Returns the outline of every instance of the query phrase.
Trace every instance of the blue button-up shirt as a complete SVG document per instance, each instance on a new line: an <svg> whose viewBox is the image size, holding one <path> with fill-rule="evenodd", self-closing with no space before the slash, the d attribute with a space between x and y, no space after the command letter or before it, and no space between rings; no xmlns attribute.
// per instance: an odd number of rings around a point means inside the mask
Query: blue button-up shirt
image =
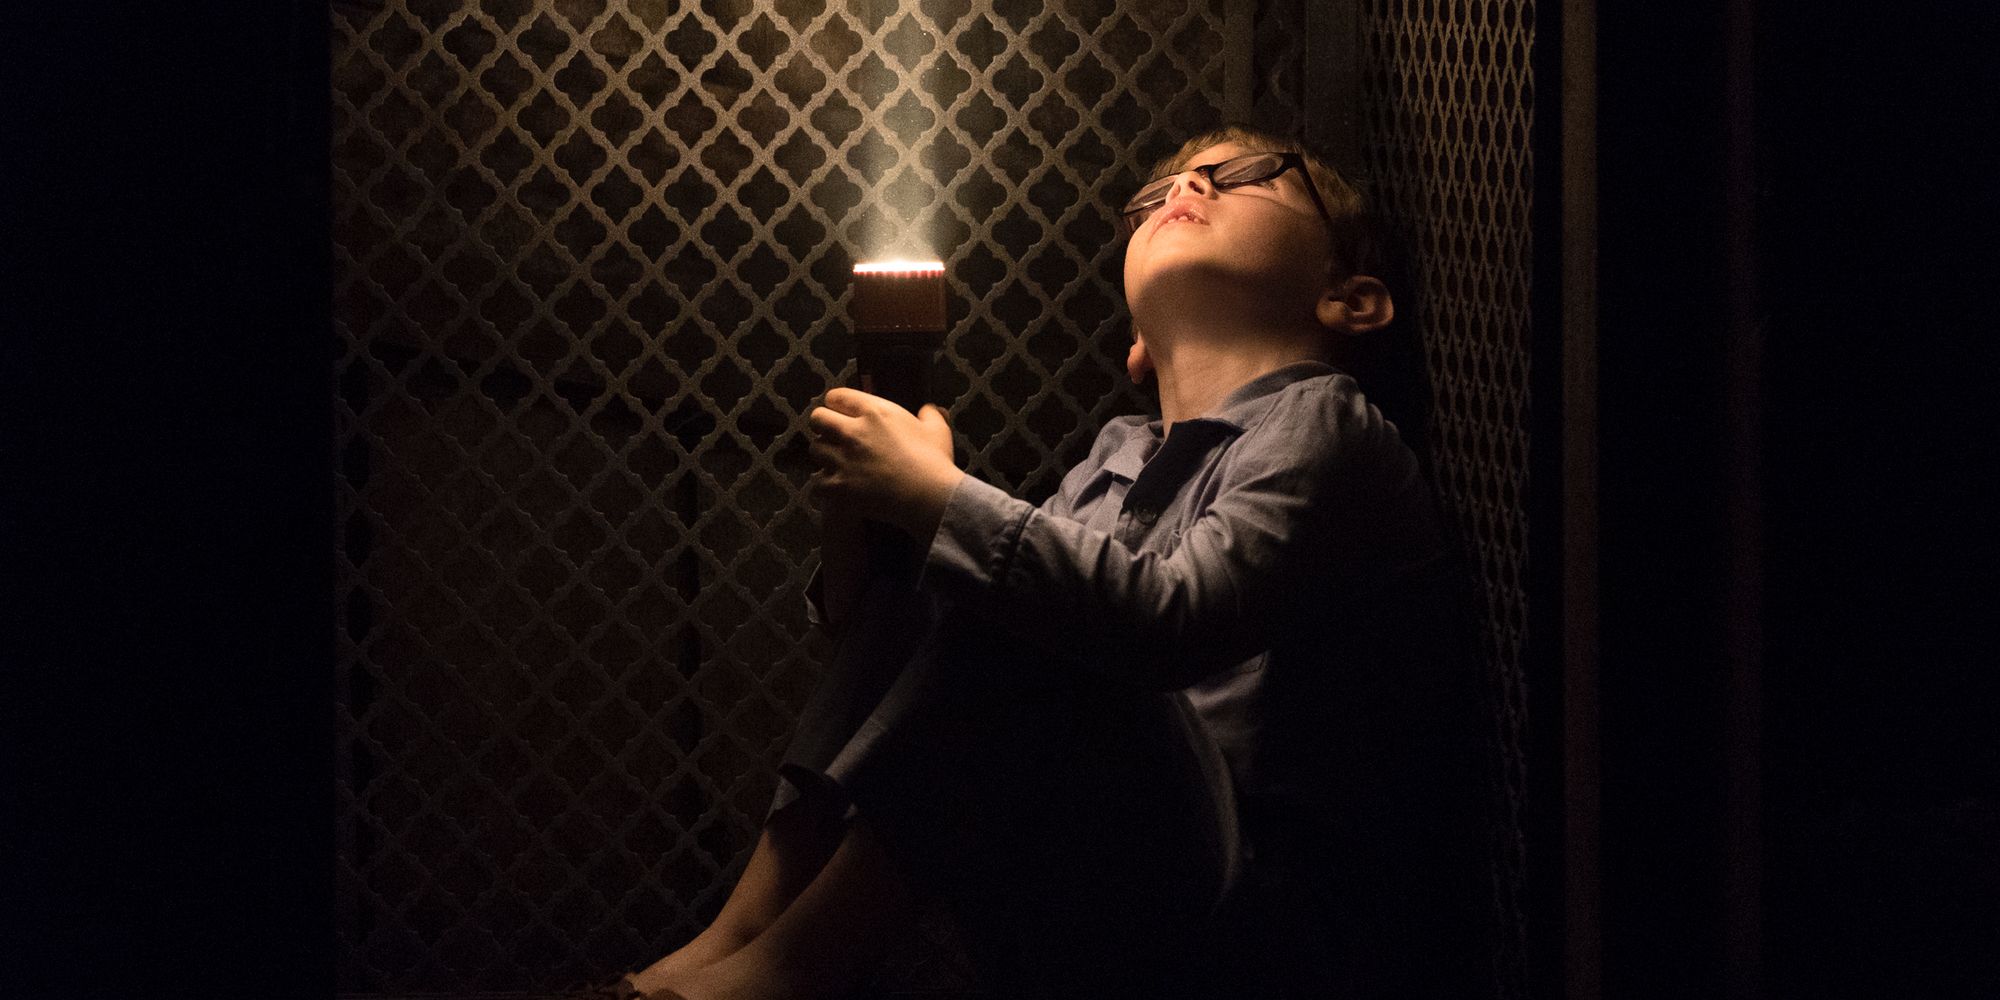
<svg viewBox="0 0 2000 1000"><path fill-rule="evenodd" d="M1178 422L1167 435L1158 420L1118 417L1102 428L1088 459L1069 472L1057 494L1038 508L968 476L955 488L929 547L919 582L948 615L970 615L1038 650L1021 668L1088 671L1115 682L1185 693L1225 757L1239 798L1279 802L1284 813L1320 821L1339 812L1366 760L1422 701L1395 692L1399 681L1433 674L1424 661L1442 655L1435 639L1453 626L1446 552L1429 492L1415 456L1351 378L1323 364L1302 362L1268 373L1237 389L1214 413Z"/></svg>

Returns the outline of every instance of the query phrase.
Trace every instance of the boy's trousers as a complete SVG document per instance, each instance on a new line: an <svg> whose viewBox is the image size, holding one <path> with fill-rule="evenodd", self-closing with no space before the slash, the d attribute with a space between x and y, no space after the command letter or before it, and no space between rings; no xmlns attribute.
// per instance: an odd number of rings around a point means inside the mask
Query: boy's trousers
<svg viewBox="0 0 2000 1000"><path fill-rule="evenodd" d="M1202 952L1200 936L1237 873L1241 851L1226 766L1183 696L1112 684L1058 653L987 627L971 616L945 614L906 584L884 579L870 589L865 613L838 639L830 669L796 726L773 808L839 809L861 816L887 844L919 897L943 900L959 920L976 964L999 988L1064 995L1151 993L1189 983Z"/></svg>

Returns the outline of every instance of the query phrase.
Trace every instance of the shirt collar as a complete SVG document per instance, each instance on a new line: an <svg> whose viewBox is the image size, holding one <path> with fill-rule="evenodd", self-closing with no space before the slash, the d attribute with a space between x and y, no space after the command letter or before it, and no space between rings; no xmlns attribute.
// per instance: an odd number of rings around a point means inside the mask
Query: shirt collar
<svg viewBox="0 0 2000 1000"><path fill-rule="evenodd" d="M1287 386L1308 378L1337 373L1337 369L1318 361L1298 361L1263 374L1233 391L1213 414L1181 421L1190 430L1205 424L1212 433L1240 434L1275 401L1274 397ZM1155 419L1133 427L1130 433L1101 465L1101 470L1129 482L1135 480L1164 439L1162 421Z"/></svg>
<svg viewBox="0 0 2000 1000"><path fill-rule="evenodd" d="M1323 375L1336 374L1338 370L1322 362L1307 360L1291 363L1257 377L1232 392L1212 414L1193 419L1211 421L1228 425L1233 431L1240 433L1275 402L1274 397L1283 389L1297 382Z"/></svg>
<svg viewBox="0 0 2000 1000"><path fill-rule="evenodd" d="M1135 480L1151 454L1158 448L1160 441L1159 421L1155 420L1136 428L1102 464L1102 471L1129 481Z"/></svg>

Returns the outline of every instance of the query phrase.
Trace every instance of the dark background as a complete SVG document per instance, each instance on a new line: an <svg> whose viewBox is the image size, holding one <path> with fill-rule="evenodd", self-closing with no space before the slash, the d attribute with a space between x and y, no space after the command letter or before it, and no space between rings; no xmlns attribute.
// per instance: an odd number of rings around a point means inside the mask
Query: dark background
<svg viewBox="0 0 2000 1000"><path fill-rule="evenodd" d="M4 546L6 591L0 727L4 732L5 991L17 996L316 996L331 984L331 496L326 344L328 279L324 12L302 4L180 7L119 4L77 11L23 13L4 64L4 347Z"/></svg>
<svg viewBox="0 0 2000 1000"><path fill-rule="evenodd" d="M330 500L325 341L327 314L323 12L143 8L20 25L26 58L7 61L5 419L7 833L10 991L23 995L324 996L332 980ZM1764 966L1771 996L1978 995L1993 984L1994 707L1988 689L1994 575L1991 404L1994 180L1985 137L1994 18L1974 4L1937 4L1876 15L1761 11L1756 22L1756 248L1762 352L1755 489L1763 502L1760 793ZM1720 10L1681 7L1655 18L1606 23L1600 41L1605 985L1611 995L1718 995L1727 901L1723 790L1744 764L1718 749L1727 703L1728 511L1724 290ZM277 675L270 663L328 665Z"/></svg>
<svg viewBox="0 0 2000 1000"><path fill-rule="evenodd" d="M1993 322L1995 164L1983 123L1992 112L1994 14L1975 3L1827 7L1755 4L1751 176L1755 282L1747 328L1757 352L1734 351L1728 265L1730 115L1724 4L1664 5L1656 13L1606 12L1599 37L1601 442L1603 977L1606 996L1737 996L1756 966L1730 966L1731 921L1759 930L1770 997L1992 996L2000 947L1993 642L1995 620ZM1732 544L1732 524L1760 508L1761 551ZM1761 721L1749 744L1729 742L1732 705ZM1761 669L1732 682L1729 664L1761 641ZM1755 376L1748 410L1731 408L1731 378ZM1733 866L1749 866L1751 896L1728 894ZM1732 580L1746 555L1762 586L1748 591ZM1731 786L1752 794L1756 808L1730 813ZM1748 458L1753 475L1732 482L1732 463Z"/></svg>

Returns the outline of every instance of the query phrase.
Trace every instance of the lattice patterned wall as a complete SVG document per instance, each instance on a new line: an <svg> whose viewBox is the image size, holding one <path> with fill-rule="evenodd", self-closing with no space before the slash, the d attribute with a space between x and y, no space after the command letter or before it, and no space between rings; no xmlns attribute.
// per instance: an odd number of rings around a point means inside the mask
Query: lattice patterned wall
<svg viewBox="0 0 2000 1000"><path fill-rule="evenodd" d="M1302 75L1307 44L1302 5L1307 0L1259 0L1253 27L1250 120L1254 124L1273 133L1297 137L1304 134L1306 100Z"/></svg>
<svg viewBox="0 0 2000 1000"><path fill-rule="evenodd" d="M843 380L852 344L842 313L856 255L905 248L942 254L955 284L947 380L963 459L979 476L1035 499L1050 493L1104 418L1143 407L1123 378L1117 247L1104 200L1132 191L1142 164L1216 119L1223 86L1220 3L810 1L708 4L403 0L334 8L334 113L340 557L340 989L350 992L545 987L628 966L687 938L717 909L751 844L788 726L816 680L816 647L799 610L813 539L798 418L814 397Z"/></svg>
<svg viewBox="0 0 2000 1000"><path fill-rule="evenodd" d="M1362 145L1374 197L1408 242L1434 390L1433 452L1440 497L1464 540L1483 604L1483 639L1503 781L1498 796L1504 841L1496 846L1495 904L1502 933L1497 956L1502 996L1524 996L1527 923L1522 900L1528 849L1522 837L1526 781L1526 683L1522 655L1527 626L1527 502L1533 165L1532 161L1534 5L1526 0L1368 0L1361 15Z"/></svg>

